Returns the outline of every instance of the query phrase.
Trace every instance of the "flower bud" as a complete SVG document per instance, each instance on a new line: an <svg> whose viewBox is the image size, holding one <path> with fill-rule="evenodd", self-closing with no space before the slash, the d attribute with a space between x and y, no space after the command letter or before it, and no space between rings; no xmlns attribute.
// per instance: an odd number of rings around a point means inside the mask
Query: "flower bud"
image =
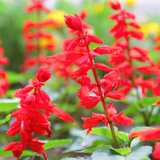
<svg viewBox="0 0 160 160"><path fill-rule="evenodd" d="M40 67L37 73L37 77L38 81L43 82L44 82L51 78L51 74L49 68L47 67L42 67L41 69Z"/></svg>

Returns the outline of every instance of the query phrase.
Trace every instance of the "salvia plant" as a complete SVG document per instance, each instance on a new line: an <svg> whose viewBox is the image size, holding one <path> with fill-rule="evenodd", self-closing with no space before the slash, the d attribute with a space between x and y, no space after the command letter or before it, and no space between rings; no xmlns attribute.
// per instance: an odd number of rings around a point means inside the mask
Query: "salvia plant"
<svg viewBox="0 0 160 160"><path fill-rule="evenodd" d="M50 12L44 5L44 0L32 0L30 5L25 9L28 13L35 11L37 14L37 23L31 20L27 20L23 27L24 38L26 42L25 51L25 61L21 69L25 71L31 66L37 65L41 66L38 70L35 78L31 78L28 85L14 92L13 97L19 98L18 109L14 110L11 115L15 120L5 134L8 136L19 136L19 141L9 142L1 153L11 153L17 160L26 155L32 156L31 160L35 159L36 156L42 157L47 160L46 150L58 146L72 142L72 140L54 140L40 141L41 137L46 136L49 138L55 133L51 130L53 124L49 122L49 118L51 118L52 114L66 122L75 123L73 118L77 117L82 119L85 136L87 140L91 134L103 136L103 139L96 139L88 146L82 143L83 149L78 151L88 156L77 158L62 158L62 160L76 160L80 159L95 160L99 159L106 160L151 160L149 158L160 159L160 128L157 119L159 116L158 112L160 103L160 86L160 61L154 62L149 55L149 51L132 42L145 39L140 29L140 25L135 22L135 15L125 10L118 1L109 1L109 7L117 12L109 16L109 20L114 20L116 24L108 31L113 35L115 42L112 46L105 44L101 38L91 33L90 31L92 27L87 23L82 21L87 17L87 12L83 9L80 14L68 15L64 15L64 20L68 29L67 33L73 37L64 39L62 43L62 52L47 57L41 53L43 49L54 50L55 44L49 44L44 47L40 44L41 39L52 39L52 34L45 32L44 27L57 24L49 20L41 21L41 11ZM47 81L51 81L51 68L56 72L57 77L64 77L65 83L71 78L81 87L75 92L80 101L77 106L82 108L83 112L88 112L91 116L76 114L71 116L63 110L52 103L51 97L44 88ZM0 96L4 94L9 85L6 76L6 72L0 68L1 77L0 82ZM137 127L133 128L135 117L137 114L141 115L143 127ZM0 47L0 64L8 64L8 59L2 58L3 50ZM118 104L124 105L128 104L128 108L124 111L119 112ZM106 63L97 62L99 57L106 57ZM35 50L37 51L37 57L31 57L30 53ZM73 150L77 151L74 141L71 145ZM95 43L98 47L92 49L91 43ZM10 117L6 117L0 124L8 121ZM123 127L127 128L128 132L121 131ZM105 123L105 127L99 127L103 121ZM97 73L104 73L103 78ZM153 40L159 41L159 36ZM153 79L148 75L154 75ZM66 88L71 86L67 83ZM96 114L94 109L100 107L102 108L96 109ZM27 151L28 147L32 152ZM35 32L30 32L33 28Z"/></svg>
<svg viewBox="0 0 160 160"><path fill-rule="evenodd" d="M43 20L43 12L48 13L49 13L52 11L45 7L44 2L46 0L31 0L31 5L30 3L27 7L26 5L25 11L30 14L30 13L34 12L36 15L36 20L29 19L24 22L22 29L23 33L23 37L25 41L25 46L24 61L21 69L23 73L24 72L29 68L35 66L39 66L46 63L45 60L45 54L42 52L45 52L45 50L50 51L54 51L56 48L55 38L52 33L48 33L48 32L44 30L49 27L53 27L59 25L52 20L48 19ZM34 52L35 51L37 56L31 56L31 52L33 54Z"/></svg>

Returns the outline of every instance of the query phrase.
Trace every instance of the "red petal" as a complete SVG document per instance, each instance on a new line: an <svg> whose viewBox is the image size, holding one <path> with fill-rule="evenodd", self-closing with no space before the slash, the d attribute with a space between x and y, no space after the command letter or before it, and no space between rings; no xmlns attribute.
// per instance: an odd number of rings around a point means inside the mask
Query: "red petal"
<svg viewBox="0 0 160 160"><path fill-rule="evenodd" d="M74 60L83 56L84 54L82 52L78 51L66 51L67 57L66 55L66 60Z"/></svg>
<svg viewBox="0 0 160 160"><path fill-rule="evenodd" d="M15 145L20 144L17 142L12 142L8 144L7 145L4 149L4 151L7 151L12 150Z"/></svg>
<svg viewBox="0 0 160 160"><path fill-rule="evenodd" d="M52 110L52 114L56 115L58 117L63 120L67 123L68 121L69 119L71 123L73 123L74 121L74 120L71 116L61 109L57 107L54 106Z"/></svg>
<svg viewBox="0 0 160 160"><path fill-rule="evenodd" d="M152 153L152 157L155 159L160 159L160 142L156 142L156 146L155 144L154 149Z"/></svg>
<svg viewBox="0 0 160 160"><path fill-rule="evenodd" d="M100 70L107 71L105 72L112 71L113 71L113 69L106 65L102 63L96 63L95 65L95 69L96 68Z"/></svg>
<svg viewBox="0 0 160 160"><path fill-rule="evenodd" d="M131 22L127 24L135 28L140 29L142 27L140 25L134 22Z"/></svg>
<svg viewBox="0 0 160 160"><path fill-rule="evenodd" d="M144 38L144 36L142 32L134 31L130 31L131 36L137 39L141 39L140 40Z"/></svg>
<svg viewBox="0 0 160 160"><path fill-rule="evenodd" d="M114 116L113 118L113 122L119 125L125 125L129 126L133 123L135 122L130 118L124 115L122 111L121 113Z"/></svg>
<svg viewBox="0 0 160 160"><path fill-rule="evenodd" d="M122 100L128 98L120 91L114 91L109 93L105 96L107 97L118 100Z"/></svg>
<svg viewBox="0 0 160 160"><path fill-rule="evenodd" d="M91 42L95 43L100 44L104 43L103 40L98 37L94 35L88 35L88 39L89 38Z"/></svg>

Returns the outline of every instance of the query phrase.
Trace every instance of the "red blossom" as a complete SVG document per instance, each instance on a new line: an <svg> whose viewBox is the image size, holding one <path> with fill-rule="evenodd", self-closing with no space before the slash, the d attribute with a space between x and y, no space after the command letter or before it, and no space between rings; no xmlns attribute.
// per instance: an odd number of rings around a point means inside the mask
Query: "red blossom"
<svg viewBox="0 0 160 160"><path fill-rule="evenodd" d="M112 121L117 124L120 125L126 125L128 126L132 124L133 122L134 124L133 120L123 114L123 112L122 112L119 114L117 114L117 112L113 104L111 103L113 102L110 102L107 107L108 112L111 120ZM105 123L107 127L109 122L105 114L102 114L92 113L92 117L90 118L88 118L82 117L82 119L84 122L83 128L88 128L87 135L91 130L91 128L97 125L102 122L106 122Z"/></svg>
<svg viewBox="0 0 160 160"><path fill-rule="evenodd" d="M51 78L51 74L49 68L47 67L42 67L44 68L39 68L38 72L37 73L37 78L40 82L44 82Z"/></svg>
<svg viewBox="0 0 160 160"><path fill-rule="evenodd" d="M31 79L31 84L33 85L29 85L22 89L18 89L13 95L14 96L20 98L20 105L19 105L21 108L14 111L11 115L11 116L16 118L16 120L7 131L6 134L9 136L13 136L19 133L20 133L21 141L19 142L12 142L7 145L4 150L5 151L12 150L14 157L20 157L24 150L28 147L32 150L37 153L43 154L45 160L47 160L47 157L45 153L44 147L44 143L39 142L38 137L34 139L32 138L33 133L39 134L41 135L45 135L49 138L51 137L52 131L50 128L51 124L48 120L49 118L49 114L52 113L66 122L70 121L72 124L74 121L74 119L64 111L56 106L55 104L51 104L49 95L44 91L40 88L45 85L43 82L46 82L51 76L50 72L48 67L43 67L38 70L37 77L37 79ZM41 112L39 111L43 111L45 114Z"/></svg>

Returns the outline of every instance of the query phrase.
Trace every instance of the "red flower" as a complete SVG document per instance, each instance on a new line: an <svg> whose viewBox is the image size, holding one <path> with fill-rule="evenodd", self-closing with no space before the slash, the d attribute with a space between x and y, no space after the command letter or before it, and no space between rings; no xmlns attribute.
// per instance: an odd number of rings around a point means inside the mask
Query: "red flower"
<svg viewBox="0 0 160 160"><path fill-rule="evenodd" d="M109 0L109 4L111 8L117 10L121 9L121 6L119 2L117 1L114 2L110 1Z"/></svg>
<svg viewBox="0 0 160 160"><path fill-rule="evenodd" d="M128 126L132 124L133 122L134 124L133 120L123 114L123 112L122 112L119 114L117 114L117 112L113 104L111 103L113 102L110 102L107 107L108 112L111 120L112 121L117 124L120 125L126 125ZM93 113L91 118L88 118L82 117L82 119L84 122L83 128L89 128L87 132L87 135L91 130L91 128L97 125L102 122L105 122L107 127L109 122L106 116L104 115L106 114L101 114Z"/></svg>
<svg viewBox="0 0 160 160"><path fill-rule="evenodd" d="M38 72L37 73L37 78L40 82L44 82L51 78L51 74L49 68L47 67L42 67L44 68L39 68Z"/></svg>
<svg viewBox="0 0 160 160"><path fill-rule="evenodd" d="M83 30L83 24L81 18L76 14L73 15L75 16L68 15L70 16L64 15L65 19L65 24L66 22L67 27L75 31L79 31L81 33Z"/></svg>
<svg viewBox="0 0 160 160"><path fill-rule="evenodd" d="M31 84L33 85L29 85L22 89L18 89L13 95L14 96L20 98L20 106L21 108L14 111L11 115L11 116L16 118L16 120L7 131L6 134L10 136L13 136L19 133L20 133L21 141L19 142L13 142L9 144L5 147L4 151L11 150L12 150L13 155L16 157L20 157L20 156L27 146L32 150L35 152L43 154L45 160L47 160L47 158L43 145L46 143L42 143L38 141L38 137L34 139L33 140L32 134L35 133L42 135L47 135L48 138L50 138L52 133L52 131L50 128L51 124L48 120L49 118L49 114L52 113L66 122L71 121L72 124L74 121L74 119L64 111L59 108L54 104L50 104L50 98L47 94L47 93L42 90L41 91L41 87L45 85L43 82L47 81L51 76L50 72L48 67L43 67L38 70L37 77L37 79L31 79ZM45 114L41 112L40 112L42 110ZM34 91L31 93L29 92Z"/></svg>
<svg viewBox="0 0 160 160"><path fill-rule="evenodd" d="M152 153L152 157L155 159L160 159L160 142L157 142Z"/></svg>
<svg viewBox="0 0 160 160"><path fill-rule="evenodd" d="M130 138L140 137L138 138L142 141L152 141L160 139L160 127L153 127L155 128L150 128L142 130L132 131L129 135Z"/></svg>

